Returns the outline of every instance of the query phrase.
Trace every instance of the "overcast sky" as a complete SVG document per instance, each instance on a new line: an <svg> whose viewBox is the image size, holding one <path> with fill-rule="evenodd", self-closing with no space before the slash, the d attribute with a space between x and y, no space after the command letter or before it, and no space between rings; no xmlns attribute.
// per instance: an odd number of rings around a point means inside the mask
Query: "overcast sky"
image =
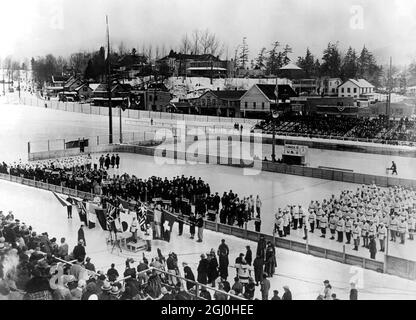
<svg viewBox="0 0 416 320"><path fill-rule="evenodd" d="M309 47L312 53L320 57L328 42L339 40L342 50L351 45L360 50L364 44L385 62L391 53L396 64L408 63L416 55L416 1L412 0L262 0L73 0L0 0L0 56L11 54L30 57L49 53L66 56L80 50L95 50L105 43L105 14L109 15L111 38L114 46L122 40L128 48L135 47L141 52L142 44L155 46L178 49L180 38L186 33L190 34L195 29L208 29L216 34L225 44L224 59L228 50L228 56L233 57L235 48L246 36L252 59L263 46L269 48L276 39L283 44L287 43L294 48L293 61ZM360 11L363 19L361 24Z"/></svg>

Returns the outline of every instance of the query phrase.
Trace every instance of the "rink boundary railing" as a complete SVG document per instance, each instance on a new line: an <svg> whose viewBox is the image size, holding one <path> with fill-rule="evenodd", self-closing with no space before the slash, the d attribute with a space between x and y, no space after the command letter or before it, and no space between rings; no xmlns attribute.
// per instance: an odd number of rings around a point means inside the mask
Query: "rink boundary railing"
<svg viewBox="0 0 416 320"><path fill-rule="evenodd" d="M320 179L358 184L375 184L380 187L401 186L411 188L416 188L416 180L412 179L407 179L390 176L380 176L368 174L338 170L294 165L290 165L268 161L255 160L257 168L261 168L262 171L293 175ZM135 145L108 144L84 148L86 153L117 152L124 153L132 153L150 156L160 156L175 160L190 161L195 161L194 154L175 150L167 150L161 151L151 147ZM248 168L251 166L241 160L232 157L232 148L229 144L228 151L228 157L223 157L216 155L199 154L197 160L201 164L223 165L235 167ZM73 156L80 154L79 148L73 148L71 149L28 153L28 160L31 161ZM252 162L251 167L254 167Z"/></svg>
<svg viewBox="0 0 416 320"><path fill-rule="evenodd" d="M416 156L416 150L397 150L380 146L357 146L341 143L344 141L374 143L384 144L388 146L404 147L415 146L416 148L416 143L406 141L363 138L354 138L342 136L311 134L290 133L280 131L276 132L277 139L285 139L292 137L304 138L303 140L294 140L300 144L308 145L314 148L336 150L341 147L341 149L358 152L382 154L389 155ZM122 114L122 116L129 119L140 120L146 119L187 121L204 122L217 122L231 125L235 123L246 124L253 126L259 122L259 119L237 118L185 114L126 109ZM45 103L49 109L53 109L70 112L108 116L108 107L94 106L88 103L67 102L44 100L34 96L26 95L20 98L20 102L26 105L45 108ZM271 141L271 132L264 132L263 136L267 135L270 137L265 137L265 141ZM310 141L311 138L331 140L327 142L317 141ZM201 127L208 127L212 128L214 126L207 126L201 125ZM115 117L119 116L116 112Z"/></svg>
<svg viewBox="0 0 416 320"><path fill-rule="evenodd" d="M384 255L386 261L382 262L366 258L345 253L345 250L342 252L292 240L276 237L272 235L257 232L233 226L205 220L204 227L209 230L256 242L264 235L266 241L270 241L280 248L291 250L335 261L346 264L358 266L362 268L398 276L407 279L416 280L416 262L392 256ZM55 192L88 200L94 199L94 193L85 192L61 186L53 185L42 182L6 174L0 174L0 179L24 185Z"/></svg>

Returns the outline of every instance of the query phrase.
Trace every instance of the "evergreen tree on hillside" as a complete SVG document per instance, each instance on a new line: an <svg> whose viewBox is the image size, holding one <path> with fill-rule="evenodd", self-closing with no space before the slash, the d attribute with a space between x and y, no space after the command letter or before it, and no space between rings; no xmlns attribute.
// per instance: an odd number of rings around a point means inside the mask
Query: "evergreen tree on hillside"
<svg viewBox="0 0 416 320"><path fill-rule="evenodd" d="M347 79L354 78L352 79L357 78L358 70L358 60L357 55L354 49L350 46L344 58L343 59L341 69L341 78L343 81Z"/></svg>
<svg viewBox="0 0 416 320"><path fill-rule="evenodd" d="M281 44L277 41L273 43L272 48L268 53L267 63L266 64L266 68L267 74L272 75L277 75L279 69L282 65L282 57L281 53L277 50L280 45Z"/></svg>
<svg viewBox="0 0 416 320"><path fill-rule="evenodd" d="M382 74L382 67L378 65L375 58L371 52L364 46L358 58L358 70L357 77L365 79L371 83L376 86L380 86L380 82Z"/></svg>
<svg viewBox="0 0 416 320"><path fill-rule="evenodd" d="M341 72L341 54L338 48L338 42L334 43L329 43L326 49L324 50L322 59L321 72L323 76L335 77L339 77Z"/></svg>
<svg viewBox="0 0 416 320"><path fill-rule="evenodd" d="M266 52L266 48L263 47L260 51L256 59L255 64L255 69L264 69L266 66L266 55L265 57Z"/></svg>
<svg viewBox="0 0 416 320"><path fill-rule="evenodd" d="M308 47L306 51L305 57L298 57L297 66L301 68L305 73L306 77L309 78L316 76L316 70L315 61L314 57L310 51Z"/></svg>

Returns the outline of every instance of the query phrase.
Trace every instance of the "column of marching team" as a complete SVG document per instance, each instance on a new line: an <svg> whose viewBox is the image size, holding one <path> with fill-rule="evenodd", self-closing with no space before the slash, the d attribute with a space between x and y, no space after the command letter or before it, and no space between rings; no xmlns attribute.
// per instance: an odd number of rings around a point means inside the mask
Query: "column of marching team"
<svg viewBox="0 0 416 320"><path fill-rule="evenodd" d="M358 251L362 239L362 247L369 249L371 258L375 260L377 249L376 239L378 240L381 253L386 251L386 243L390 232L390 241L396 242L396 238L400 238L400 244L405 244L407 234L409 240L413 240L414 236L416 220L416 212L414 200L414 191L398 187L390 187L403 193L410 192L412 197L404 199L409 201L404 204L397 201L390 207L372 200L378 199L375 195L370 201L361 201L361 195L365 194L371 190L381 190L373 185L360 187L355 194L351 191L342 192L339 200L333 195L328 202L325 198L322 203L311 201L307 210L300 205L289 205L283 209L279 209L275 216L274 233L281 237L290 236L292 230L303 229L304 240L308 240L308 234L313 234L320 231L320 238L326 238L328 228L330 233L330 239L344 244L344 234L347 240L345 244L353 244L353 250ZM348 199L347 195L351 195L355 201L342 201Z"/></svg>

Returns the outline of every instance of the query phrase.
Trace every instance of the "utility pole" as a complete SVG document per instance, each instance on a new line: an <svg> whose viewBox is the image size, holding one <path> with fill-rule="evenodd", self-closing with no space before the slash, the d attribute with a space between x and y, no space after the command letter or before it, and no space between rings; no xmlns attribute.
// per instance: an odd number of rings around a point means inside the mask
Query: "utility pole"
<svg viewBox="0 0 416 320"><path fill-rule="evenodd" d="M121 145L123 143L122 128L122 106L120 103L119 110L119 120L120 134L119 141ZM124 102L123 100L122 104Z"/></svg>
<svg viewBox="0 0 416 320"><path fill-rule="evenodd" d="M391 108L391 100L392 82L392 57L390 57L389 77L388 84L389 85L388 92L388 100L386 106L387 107L386 111L387 121L389 120Z"/></svg>
<svg viewBox="0 0 416 320"><path fill-rule="evenodd" d="M108 16L106 16L107 34L107 44L108 48L107 61L107 92L108 96L109 116L109 144L113 144L113 136L112 115L112 109L111 88L111 73L110 52L110 39L108 21Z"/></svg>

